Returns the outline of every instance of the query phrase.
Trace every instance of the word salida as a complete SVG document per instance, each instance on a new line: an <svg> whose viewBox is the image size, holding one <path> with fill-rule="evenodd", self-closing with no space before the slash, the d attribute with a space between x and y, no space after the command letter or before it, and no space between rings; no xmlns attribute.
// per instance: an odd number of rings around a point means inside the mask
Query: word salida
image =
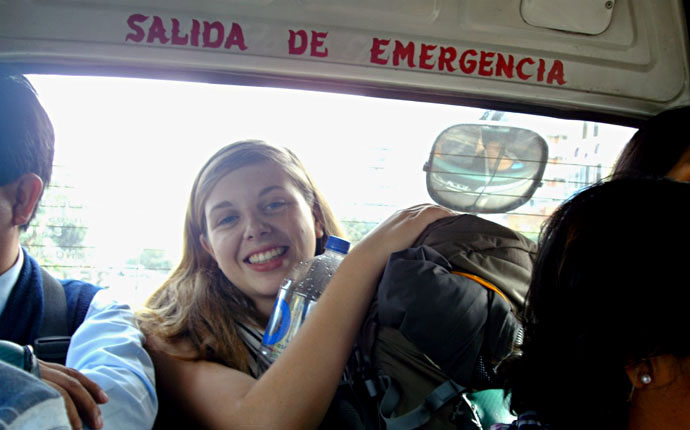
<svg viewBox="0 0 690 430"><path fill-rule="evenodd" d="M516 78L525 81L529 80L561 85L566 84L564 73L564 66L561 60L547 60L540 58L535 59L528 56L522 58L491 51L469 49L459 52L455 47L421 43L417 46L412 40L405 44L396 39L392 46L390 39L373 38L370 53L370 60L371 64L401 66L413 69L417 67L421 69L463 73L469 75L476 74L483 77L504 77L510 79Z"/></svg>
<svg viewBox="0 0 690 430"><path fill-rule="evenodd" d="M158 16L151 17L140 14L134 14L128 17L127 23L132 32L126 35L125 40L138 43L144 42L151 44L155 43L185 46L190 45L195 47L218 48L230 49L236 47L243 52L247 48L242 28L238 23L234 23L228 28L220 21L200 21L196 19L191 19L191 28L182 31L179 19L171 18L167 24ZM144 27L150 19L149 28Z"/></svg>

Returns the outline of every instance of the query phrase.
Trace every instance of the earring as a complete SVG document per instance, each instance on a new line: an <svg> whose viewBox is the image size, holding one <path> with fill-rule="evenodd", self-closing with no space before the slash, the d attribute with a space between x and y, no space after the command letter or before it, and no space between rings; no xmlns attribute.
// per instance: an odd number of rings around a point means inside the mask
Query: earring
<svg viewBox="0 0 690 430"><path fill-rule="evenodd" d="M643 384L647 385L651 383L652 382L652 378L651 377L649 374L643 374L640 379Z"/></svg>

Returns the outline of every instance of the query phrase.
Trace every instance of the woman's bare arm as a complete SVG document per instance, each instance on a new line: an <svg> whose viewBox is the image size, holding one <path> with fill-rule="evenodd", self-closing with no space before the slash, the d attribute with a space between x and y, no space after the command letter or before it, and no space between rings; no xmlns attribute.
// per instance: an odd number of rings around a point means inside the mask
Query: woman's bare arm
<svg viewBox="0 0 690 430"><path fill-rule="evenodd" d="M321 421L333 397L356 335L375 290L378 279L390 253L409 247L429 223L453 213L437 206L420 205L396 213L381 224L361 241L342 262L326 290L295 338L267 372L258 381L236 370L209 361L183 361L155 351L151 354L159 372L166 380L161 382L202 424L211 428L316 428Z"/></svg>

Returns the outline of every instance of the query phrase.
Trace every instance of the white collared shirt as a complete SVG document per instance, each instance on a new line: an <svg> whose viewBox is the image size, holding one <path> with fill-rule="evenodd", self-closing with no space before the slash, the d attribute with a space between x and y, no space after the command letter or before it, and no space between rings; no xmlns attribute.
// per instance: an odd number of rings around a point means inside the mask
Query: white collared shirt
<svg viewBox="0 0 690 430"><path fill-rule="evenodd" d="M0 275L0 315L1 315L5 307L13 288L19 277L24 260L24 255L20 248L18 248L18 256L14 264L6 271Z"/></svg>

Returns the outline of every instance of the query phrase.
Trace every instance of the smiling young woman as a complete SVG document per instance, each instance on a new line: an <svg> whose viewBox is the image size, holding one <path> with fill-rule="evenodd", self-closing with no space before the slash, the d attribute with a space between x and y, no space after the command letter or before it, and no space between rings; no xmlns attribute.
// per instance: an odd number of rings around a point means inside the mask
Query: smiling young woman
<svg viewBox="0 0 690 430"><path fill-rule="evenodd" d="M156 369L161 403L158 426L187 421L196 427L228 428L249 425L265 428L313 428L319 425L330 403L380 274L390 253L409 247L427 224L453 213L437 206L421 205L397 212L368 235L346 257L299 333L266 373L260 376L256 359L262 331L269 316L282 279L297 262L322 252L324 239L329 235L341 233L332 212L297 158L289 151L257 141L246 141L230 145L217 152L204 166L194 182L185 221L185 240L182 261L168 280L152 296L139 316Z"/></svg>
<svg viewBox="0 0 690 430"><path fill-rule="evenodd" d="M323 238L324 229L313 208L281 167L273 161L267 161L243 167L226 174L213 188L205 204L207 231L200 236L201 246L209 253L233 284L254 302L261 317L269 318L282 279L295 264L313 256L316 251L316 240Z"/></svg>
<svg viewBox="0 0 690 430"><path fill-rule="evenodd" d="M245 222L246 216L252 224L248 228L265 228L264 220L279 218L281 227L287 221L285 215L273 216L268 213L276 209L277 202L266 200L272 197L290 198L299 207L299 218L310 217L313 231L318 223L322 235L342 235L342 231L324 197L316 187L300 161L291 151L273 146L260 141L243 141L226 146L214 154L201 169L193 185L186 214L182 260L171 276L151 297L139 317L147 332L163 339L187 339L197 358L212 360L245 372L250 370L247 351L236 325L252 326L264 324L270 315L258 309L250 291L263 289L258 286L263 278L269 277L278 284L288 269L258 273L248 281L243 271L249 271L252 266L242 261L251 251L248 244L277 240L276 231L269 234L258 233L261 239L250 237L245 241L245 235L236 224ZM312 233L298 238L300 246L294 246L290 253L293 260L322 253L324 244ZM261 194L265 188L253 186L259 182L271 188L270 195ZM280 241L287 240L281 229ZM270 187L281 184L281 190ZM275 285L273 295L278 293Z"/></svg>

